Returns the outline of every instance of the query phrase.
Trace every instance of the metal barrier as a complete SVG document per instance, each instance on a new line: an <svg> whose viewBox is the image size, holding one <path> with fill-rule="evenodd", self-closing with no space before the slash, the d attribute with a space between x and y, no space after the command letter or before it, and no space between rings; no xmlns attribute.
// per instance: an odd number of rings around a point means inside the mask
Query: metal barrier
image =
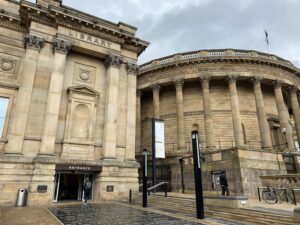
<svg viewBox="0 0 300 225"><path fill-rule="evenodd" d="M259 201L261 201L261 190L268 189L268 188L272 188L274 187L270 187L266 186L268 187L258 187L257 189L258 193ZM284 191L284 195L286 199L286 202L288 202L288 199L287 192L286 188L275 188L275 190L277 190ZM295 191L300 191L300 189L292 189L291 188L292 192L294 203L296 206L296 202Z"/></svg>
<svg viewBox="0 0 300 225"><path fill-rule="evenodd" d="M154 191L159 187L164 185L165 191L164 189L165 195L166 198L167 196L167 186L168 182L161 182L153 186L148 188L147 191L148 191L148 195L150 195L150 192L153 191Z"/></svg>

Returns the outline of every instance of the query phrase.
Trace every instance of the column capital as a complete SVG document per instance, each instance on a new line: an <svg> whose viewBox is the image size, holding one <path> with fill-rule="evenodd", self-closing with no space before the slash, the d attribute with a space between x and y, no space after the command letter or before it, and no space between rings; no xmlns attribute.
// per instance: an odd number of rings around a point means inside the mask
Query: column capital
<svg viewBox="0 0 300 225"><path fill-rule="evenodd" d="M238 78L238 76L236 75L227 75L229 76L225 79L227 80L229 84L236 84L236 82Z"/></svg>
<svg viewBox="0 0 300 225"><path fill-rule="evenodd" d="M175 85L176 90L177 89L180 88L181 89L183 87L184 81L183 79L177 79L173 81Z"/></svg>
<svg viewBox="0 0 300 225"><path fill-rule="evenodd" d="M288 89L290 93L295 93L296 95L299 90L297 86L295 85L290 85L288 88Z"/></svg>
<svg viewBox="0 0 300 225"><path fill-rule="evenodd" d="M108 54L105 60L105 64L106 68L109 68L111 66L118 68L120 68L123 63L124 62L123 57L119 56L120 55L116 55L109 53L111 54Z"/></svg>
<svg viewBox="0 0 300 225"><path fill-rule="evenodd" d="M274 80L273 83L274 87L277 88L281 88L283 83L285 83L283 81L279 80Z"/></svg>
<svg viewBox="0 0 300 225"><path fill-rule="evenodd" d="M261 82L264 78L261 76L255 76L251 78L250 81L254 84L261 84Z"/></svg>
<svg viewBox="0 0 300 225"><path fill-rule="evenodd" d="M211 77L208 75L200 77L199 78L199 79L201 83L203 88L209 88L209 85Z"/></svg>
<svg viewBox="0 0 300 225"><path fill-rule="evenodd" d="M141 97L143 93L142 90L137 90L136 93L137 97Z"/></svg>
<svg viewBox="0 0 300 225"><path fill-rule="evenodd" d="M139 70L139 66L137 64L133 63L127 63L126 68L128 72L128 73L132 74L137 75L137 74Z"/></svg>
<svg viewBox="0 0 300 225"><path fill-rule="evenodd" d="M35 36L28 34L27 33L24 37L24 48L31 48L29 49L40 51L41 48L43 47L45 39Z"/></svg>
<svg viewBox="0 0 300 225"><path fill-rule="evenodd" d="M154 84L150 86L154 93L156 91L159 92L160 91L161 87L159 84Z"/></svg>
<svg viewBox="0 0 300 225"><path fill-rule="evenodd" d="M53 42L53 49L54 53L58 53L67 55L69 51L71 48L71 43L67 41L60 39L54 39Z"/></svg>

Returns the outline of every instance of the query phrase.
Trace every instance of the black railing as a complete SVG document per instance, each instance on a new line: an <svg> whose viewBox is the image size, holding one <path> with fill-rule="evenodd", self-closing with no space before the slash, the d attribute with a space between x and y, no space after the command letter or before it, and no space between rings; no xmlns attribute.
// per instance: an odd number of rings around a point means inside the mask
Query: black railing
<svg viewBox="0 0 300 225"><path fill-rule="evenodd" d="M157 188L161 187L162 186L164 187L165 197L167 197L168 186L168 182L161 182L151 187L147 188L148 195L150 195L150 194L152 190L155 194Z"/></svg>

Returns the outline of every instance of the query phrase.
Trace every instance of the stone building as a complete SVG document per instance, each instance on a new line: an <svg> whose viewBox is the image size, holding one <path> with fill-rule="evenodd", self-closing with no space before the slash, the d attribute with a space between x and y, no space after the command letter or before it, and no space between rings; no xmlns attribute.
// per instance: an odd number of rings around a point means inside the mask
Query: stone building
<svg viewBox="0 0 300 225"><path fill-rule="evenodd" d="M165 137L166 159L157 159L157 182L162 180L170 182L172 190L179 190L184 188L188 190L194 190L191 148L191 130L198 130L200 139L200 147L204 160L202 170L204 189L207 193L215 193L219 188L218 180L220 173L225 172L228 179L231 191L236 194L248 194L252 195L256 193L256 187L261 185L260 176L265 175L285 174L299 172L299 158L296 154L299 150L300 130L299 94L300 82L300 70L288 61L274 55L253 51L226 49L218 50L204 50L192 52L180 53L151 61L140 66L138 77L137 108L137 131L136 152L139 157L141 149L146 148L151 151L152 146L151 133L151 122L152 118L162 119L165 124Z"/></svg>
<svg viewBox="0 0 300 225"><path fill-rule="evenodd" d="M83 196L83 179L88 176L93 184L91 197L93 201L106 201L127 196L129 187L136 187L138 183L138 164L135 160L136 85L137 57L147 48L148 43L135 37L136 28L121 22L116 24L62 5L62 0L37 0L35 4L27 1L0 0L0 106L1 110L0 166L0 205L14 205L20 188L28 189L28 205L50 205L53 201L68 200L81 200Z"/></svg>

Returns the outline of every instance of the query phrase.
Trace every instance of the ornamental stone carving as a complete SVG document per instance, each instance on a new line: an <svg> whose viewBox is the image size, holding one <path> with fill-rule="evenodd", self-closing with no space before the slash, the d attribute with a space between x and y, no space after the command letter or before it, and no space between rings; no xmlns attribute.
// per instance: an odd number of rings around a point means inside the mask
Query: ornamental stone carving
<svg viewBox="0 0 300 225"><path fill-rule="evenodd" d="M210 76L206 75L208 76L204 76L199 78L202 85L202 87L207 88L209 88Z"/></svg>
<svg viewBox="0 0 300 225"><path fill-rule="evenodd" d="M107 69L108 68L111 66L118 68L120 68L123 62L123 58L120 56L112 54L109 54L106 59L105 61L105 65Z"/></svg>
<svg viewBox="0 0 300 225"><path fill-rule="evenodd" d="M236 82L238 78L238 76L236 75L230 75L225 79L227 80L229 84L233 84L236 83Z"/></svg>
<svg viewBox="0 0 300 225"><path fill-rule="evenodd" d="M291 93L295 93L295 95L298 91L298 87L296 85L292 85L288 87L289 92Z"/></svg>
<svg viewBox="0 0 300 225"><path fill-rule="evenodd" d="M39 51L42 47L43 47L44 43L45 40L42 38L35 36L27 34L26 34L24 38L24 48L28 48Z"/></svg>
<svg viewBox="0 0 300 225"><path fill-rule="evenodd" d="M274 82L273 80L273 84L275 88L278 88L282 86L283 82L284 81L279 80L275 80Z"/></svg>
<svg viewBox="0 0 300 225"><path fill-rule="evenodd" d="M9 72L13 70L16 62L13 60L6 59L0 58L0 71L7 72Z"/></svg>
<svg viewBox="0 0 300 225"><path fill-rule="evenodd" d="M137 75L135 74L137 74L139 70L139 66L135 64L131 63L127 63L127 67L126 65L128 73L133 74Z"/></svg>
<svg viewBox="0 0 300 225"><path fill-rule="evenodd" d="M151 87L154 93L155 92L157 92L155 91L159 92L161 88L162 87L158 84L154 84L152 85L151 86Z"/></svg>
<svg viewBox="0 0 300 225"><path fill-rule="evenodd" d="M184 80L182 79L178 79L174 80L174 82L176 89L182 89L184 82Z"/></svg>
<svg viewBox="0 0 300 225"><path fill-rule="evenodd" d="M53 50L55 53L68 54L68 53L71 48L71 43L67 41L59 39L54 39L53 44Z"/></svg>
<svg viewBox="0 0 300 225"><path fill-rule="evenodd" d="M261 82L264 78L260 76L255 76L249 80L254 84L257 83L258 84L262 83Z"/></svg>

